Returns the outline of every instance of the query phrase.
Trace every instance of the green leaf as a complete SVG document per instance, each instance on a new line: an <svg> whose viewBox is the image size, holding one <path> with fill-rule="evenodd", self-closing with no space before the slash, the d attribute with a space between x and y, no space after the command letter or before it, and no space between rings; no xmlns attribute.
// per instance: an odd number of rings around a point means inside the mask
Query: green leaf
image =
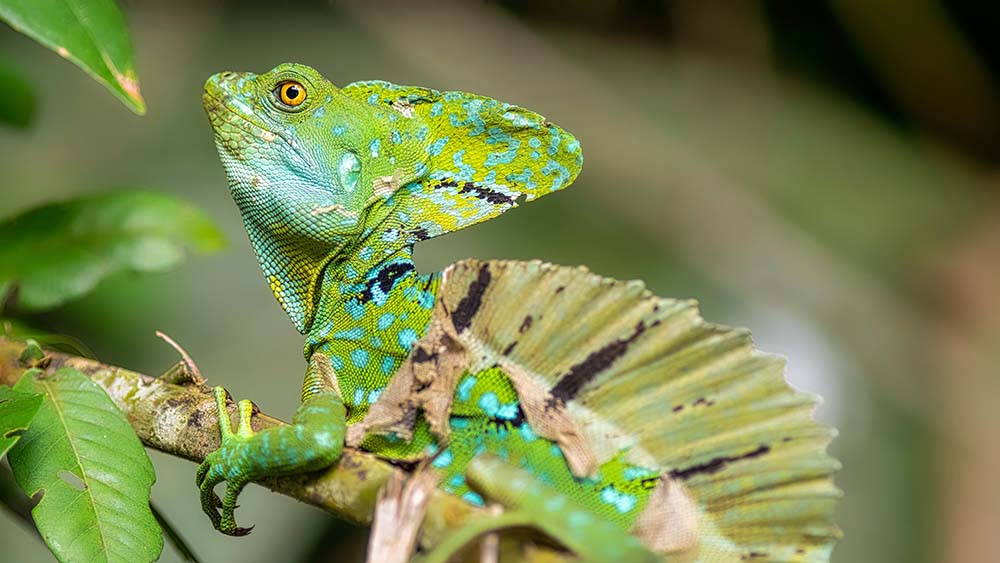
<svg viewBox="0 0 1000 563"><path fill-rule="evenodd" d="M107 193L37 208L0 223L0 287L11 282L18 284L17 300L22 307L33 310L50 308L91 291L103 278L120 271L162 271L179 263L187 250L207 252L220 248L224 242L221 233L205 215L191 205L164 195L146 192L129 191Z"/></svg>
<svg viewBox="0 0 1000 563"><path fill-rule="evenodd" d="M145 103L140 93L130 38L124 17L113 0L0 0L0 17L16 30L25 34L72 62L103 84L133 111L141 115L145 113Z"/></svg>
<svg viewBox="0 0 1000 563"><path fill-rule="evenodd" d="M0 386L0 459L17 442L21 435L25 431L41 405L43 397L39 394L27 393L16 391L6 386Z"/></svg>
<svg viewBox="0 0 1000 563"><path fill-rule="evenodd" d="M32 90L30 86L19 73L0 61L0 122L23 128L30 124L35 108L35 102Z"/></svg>
<svg viewBox="0 0 1000 563"><path fill-rule="evenodd" d="M50 377L37 370L26 372L14 390L44 394L44 400L31 425L8 455L17 484L30 496L42 493L41 499L31 512L40 534L59 561L117 562L147 562L156 560L163 547L162 535L149 506L150 490L155 478L152 465L141 443L122 414L100 386L75 369L63 367Z"/></svg>

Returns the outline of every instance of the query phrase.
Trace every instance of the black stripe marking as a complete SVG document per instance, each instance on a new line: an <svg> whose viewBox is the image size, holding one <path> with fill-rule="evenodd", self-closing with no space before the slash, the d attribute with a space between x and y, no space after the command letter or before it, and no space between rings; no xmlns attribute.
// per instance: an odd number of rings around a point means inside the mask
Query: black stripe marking
<svg viewBox="0 0 1000 563"><path fill-rule="evenodd" d="M509 429L515 429L520 427L527 421L523 410L519 404L514 417L509 419L505 418L491 417L488 419L490 424L491 424L498 428L506 426Z"/></svg>
<svg viewBox="0 0 1000 563"><path fill-rule="evenodd" d="M551 395L563 402L567 402L577 395L581 389L614 363L619 358L625 354L629 346L646 330L646 325L640 321L636 326L632 335L626 338L615 340L589 355L581 362L571 367L567 373L561 377L557 383L551 390Z"/></svg>
<svg viewBox="0 0 1000 563"><path fill-rule="evenodd" d="M388 294L399 280L416 269L412 263L394 263L380 269L376 275L366 281L366 287L358 297L359 301L363 304L372 300L374 291L376 285L382 294Z"/></svg>
<svg viewBox="0 0 1000 563"><path fill-rule="evenodd" d="M459 333L464 332L471 324L473 318L478 311L482 304L482 299L487 287L491 281L491 274L488 264L482 264L479 270L478 278L470 284L465 296L461 299L452 315L452 321L455 328Z"/></svg>
<svg viewBox="0 0 1000 563"><path fill-rule="evenodd" d="M669 472L669 476L683 481L700 474L713 474L723 470L731 463L755 458L766 454L771 451L771 447L765 444L761 444L755 449L745 454L736 456L723 456L714 458L706 462L682 469L675 469Z"/></svg>
<svg viewBox="0 0 1000 563"><path fill-rule="evenodd" d="M517 197L508 195L480 185L470 182L466 182L460 190L459 194L470 194L479 199L481 199L493 204L500 205L512 205Z"/></svg>

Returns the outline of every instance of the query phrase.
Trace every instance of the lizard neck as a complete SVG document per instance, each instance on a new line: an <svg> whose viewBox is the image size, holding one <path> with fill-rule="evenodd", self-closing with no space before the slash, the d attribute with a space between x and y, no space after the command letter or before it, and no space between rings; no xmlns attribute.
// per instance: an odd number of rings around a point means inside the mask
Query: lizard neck
<svg viewBox="0 0 1000 563"><path fill-rule="evenodd" d="M351 407L351 420L360 418L377 398L399 366L409 353L412 344L422 336L429 322L440 279L440 274L421 275L417 273L412 260L412 243L395 245L380 233L378 242L364 241L324 270L317 309L304 350L307 360L317 350L329 356L346 403Z"/></svg>
<svg viewBox="0 0 1000 563"><path fill-rule="evenodd" d="M337 247L324 242L293 236L285 223L262 211L258 203L248 204L238 197L248 235L262 271L275 297L300 333L308 333L315 315L317 298L324 270L337 256Z"/></svg>

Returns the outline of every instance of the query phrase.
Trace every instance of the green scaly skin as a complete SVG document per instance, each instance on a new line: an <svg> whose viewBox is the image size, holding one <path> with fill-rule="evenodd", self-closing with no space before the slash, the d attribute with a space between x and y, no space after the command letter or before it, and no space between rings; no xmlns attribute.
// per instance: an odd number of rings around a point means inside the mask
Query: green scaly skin
<svg viewBox="0 0 1000 563"><path fill-rule="evenodd" d="M582 161L577 140L535 113L484 97L374 82L353 83L339 90L308 66L284 63L266 74L222 73L208 79L203 98L235 201L239 205L253 246L272 291L299 331L307 335L304 353L310 364L303 386L303 400L291 425L254 433L249 426L250 402L240 401L238 430L232 434L227 416L220 416L222 447L207 458L197 472L203 505L218 530L231 535L246 534L232 515L244 484L261 477L310 471L332 464L342 452L345 425L360 422L427 327L441 280L439 274L418 275L411 259L413 243L490 219L511 208L522 194L528 201L567 186L578 174ZM532 524L591 560L658 560L625 531L643 507L659 472L614 461L605 464L596 478L575 481L555 444L536 437L521 415L516 392L501 371L490 370L465 376L456 392L449 444L442 452L420 417L411 441L371 435L363 447L389 459L411 460L434 452L444 489L481 506L489 498L514 509L501 520L476 523L456 534L454 545L497 526ZM292 80L307 92L305 102L292 107L281 100L279 87ZM317 358L333 367L343 399L315 367ZM225 480L229 484L221 502L212 487ZM224 414L225 392L215 389L220 415ZM496 464L484 452L505 458Z"/></svg>

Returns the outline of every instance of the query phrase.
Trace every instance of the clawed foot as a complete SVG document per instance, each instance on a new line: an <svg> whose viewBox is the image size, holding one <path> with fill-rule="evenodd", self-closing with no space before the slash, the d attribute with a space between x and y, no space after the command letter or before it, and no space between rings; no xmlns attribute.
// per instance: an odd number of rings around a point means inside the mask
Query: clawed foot
<svg viewBox="0 0 1000 563"><path fill-rule="evenodd" d="M221 387L214 387L214 394L222 443L217 450L208 454L198 469L197 482L201 494L202 508L212 521L215 528L226 535L240 536L248 534L252 529L237 526L234 516L238 496L247 483L265 477L287 475L318 470L329 466L338 459L343 449L346 413L340 395L331 389L323 388L315 389L307 376L303 401L293 417L292 424L273 426L256 433L251 429L251 420L257 408L248 399L238 402L239 421L234 434L226 408L227 392ZM228 484L221 500L214 492L214 487L224 481Z"/></svg>
<svg viewBox="0 0 1000 563"><path fill-rule="evenodd" d="M221 387L215 387L214 392L217 408L221 440L220 448L210 453L199 466L196 481L201 493L202 508L218 531L231 536L243 536L249 534L253 527L244 528L237 526L234 513L238 496L247 483L251 480L246 470L248 465L246 441L254 435L251 425L253 406L249 400L243 400L238 403L239 420L236 432L233 433L226 405L226 391ZM222 500L215 494L214 487L223 481L227 482L226 490Z"/></svg>

